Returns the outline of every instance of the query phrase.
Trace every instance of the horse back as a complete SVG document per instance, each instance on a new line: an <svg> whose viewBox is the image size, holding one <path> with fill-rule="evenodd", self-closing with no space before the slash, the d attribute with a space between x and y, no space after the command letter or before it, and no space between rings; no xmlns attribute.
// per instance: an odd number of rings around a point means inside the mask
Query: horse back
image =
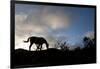
<svg viewBox="0 0 100 69"><path fill-rule="evenodd" d="M36 37L32 36L34 37L30 37L30 42L37 43L41 43L39 44L43 43L46 43L46 40L42 37Z"/></svg>

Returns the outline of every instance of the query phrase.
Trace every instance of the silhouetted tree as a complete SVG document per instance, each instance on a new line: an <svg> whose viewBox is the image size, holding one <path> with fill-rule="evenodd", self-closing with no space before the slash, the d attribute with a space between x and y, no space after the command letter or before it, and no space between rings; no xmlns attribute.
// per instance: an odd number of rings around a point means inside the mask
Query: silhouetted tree
<svg viewBox="0 0 100 69"><path fill-rule="evenodd" d="M68 44L69 45L66 41L62 41L58 40L55 45L56 48L60 48L62 51L66 51L69 50Z"/></svg>
<svg viewBox="0 0 100 69"><path fill-rule="evenodd" d="M95 39L92 39L92 42L94 46L95 44Z"/></svg>
<svg viewBox="0 0 100 69"><path fill-rule="evenodd" d="M88 37L84 37L83 39L84 45L84 49L83 47L82 51L85 55L86 56L90 57L95 60L96 60L96 50L95 39L92 39Z"/></svg>
<svg viewBox="0 0 100 69"><path fill-rule="evenodd" d="M93 46L94 42L94 39L90 39L89 37L84 37L83 40L84 46L87 47Z"/></svg>

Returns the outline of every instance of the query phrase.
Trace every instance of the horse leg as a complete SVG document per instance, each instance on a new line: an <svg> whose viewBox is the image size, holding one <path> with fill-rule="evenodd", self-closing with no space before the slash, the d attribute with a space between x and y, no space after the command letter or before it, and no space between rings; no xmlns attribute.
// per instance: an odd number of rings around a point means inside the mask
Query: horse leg
<svg viewBox="0 0 100 69"><path fill-rule="evenodd" d="M42 48L42 45L40 45L40 52Z"/></svg>
<svg viewBox="0 0 100 69"><path fill-rule="evenodd" d="M37 47L36 51L38 51L39 47L38 43L36 46Z"/></svg>
<svg viewBox="0 0 100 69"><path fill-rule="evenodd" d="M29 50L30 51L31 51L31 47L33 43L30 43Z"/></svg>
<svg viewBox="0 0 100 69"><path fill-rule="evenodd" d="M47 50L48 49L48 45L46 45Z"/></svg>

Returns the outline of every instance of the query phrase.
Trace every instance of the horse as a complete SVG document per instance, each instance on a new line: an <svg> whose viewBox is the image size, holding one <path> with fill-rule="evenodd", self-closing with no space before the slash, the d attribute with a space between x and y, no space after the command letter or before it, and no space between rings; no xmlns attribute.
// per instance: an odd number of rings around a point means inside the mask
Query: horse
<svg viewBox="0 0 100 69"><path fill-rule="evenodd" d="M28 38L27 41L24 41L25 43L30 42L29 49L30 52L31 50L31 48L34 43L35 43L35 44L37 48L36 50L41 50L42 48L42 46L45 42L46 46L47 50L49 46L49 45L45 38L41 37L32 36Z"/></svg>

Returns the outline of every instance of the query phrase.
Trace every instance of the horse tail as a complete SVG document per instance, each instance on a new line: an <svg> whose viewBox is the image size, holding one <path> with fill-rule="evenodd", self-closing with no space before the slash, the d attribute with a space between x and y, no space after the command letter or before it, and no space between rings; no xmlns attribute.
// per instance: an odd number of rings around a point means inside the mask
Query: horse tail
<svg viewBox="0 0 100 69"><path fill-rule="evenodd" d="M28 41L24 41L25 43L29 42L30 38L30 37L26 40Z"/></svg>

